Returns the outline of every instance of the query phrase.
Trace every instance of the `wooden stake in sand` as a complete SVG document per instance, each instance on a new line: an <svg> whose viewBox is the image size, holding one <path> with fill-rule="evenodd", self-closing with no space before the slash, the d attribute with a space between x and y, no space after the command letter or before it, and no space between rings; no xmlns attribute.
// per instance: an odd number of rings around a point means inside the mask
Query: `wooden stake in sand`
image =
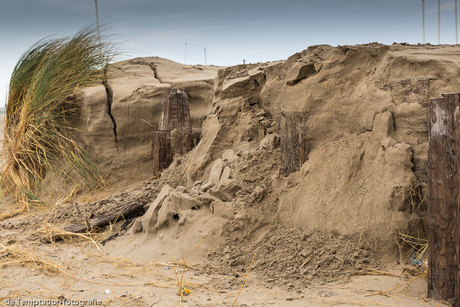
<svg viewBox="0 0 460 307"><path fill-rule="evenodd" d="M428 296L438 300L446 300L455 307L460 307L460 206L459 202L460 171L460 93L442 94L443 98L430 99L428 124L429 136L428 163L428 206L427 210L428 228Z"/></svg>
<svg viewBox="0 0 460 307"><path fill-rule="evenodd" d="M196 146L201 136L201 132L192 132L192 129L189 106L189 99L185 90L172 87L166 90L163 100L161 118L158 129L151 134L151 141L152 149L151 153L153 161L153 172L156 177L163 169L168 167L172 162L175 154L183 155Z"/></svg>
<svg viewBox="0 0 460 307"><path fill-rule="evenodd" d="M283 111L281 119L281 168L285 176L287 176L292 173L299 171L303 163L307 160L308 154L308 143L305 131L305 125L309 115L305 112L299 111Z"/></svg>

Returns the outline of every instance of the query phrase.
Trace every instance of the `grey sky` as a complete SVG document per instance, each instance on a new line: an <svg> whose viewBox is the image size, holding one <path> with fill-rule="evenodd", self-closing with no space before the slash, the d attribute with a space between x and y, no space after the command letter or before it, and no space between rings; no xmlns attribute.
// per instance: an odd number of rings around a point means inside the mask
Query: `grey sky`
<svg viewBox="0 0 460 307"><path fill-rule="evenodd" d="M217 65L236 65L245 59L247 63L284 59L297 52L317 44L341 45L374 42L389 44L396 42L418 43L422 41L422 0L282 0L224 0L98 0L100 22L107 24L113 40L123 43L124 54L118 59L125 59L140 56L159 56L183 63L185 45L187 41L187 64L204 64L204 47L207 52L207 63ZM1 0L0 19L0 39L2 43L0 69L0 105L3 105L11 72L20 55L35 42L47 36L58 37L71 35L95 21L95 9L94 0ZM441 44L455 44L454 9L454 0L442 0L441 31ZM437 0L425 0L426 18L426 42L437 43Z"/></svg>

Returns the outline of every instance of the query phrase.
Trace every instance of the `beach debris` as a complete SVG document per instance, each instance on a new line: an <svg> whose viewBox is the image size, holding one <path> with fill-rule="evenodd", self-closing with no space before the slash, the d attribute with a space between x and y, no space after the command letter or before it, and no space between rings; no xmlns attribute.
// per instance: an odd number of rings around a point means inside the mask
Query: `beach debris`
<svg viewBox="0 0 460 307"><path fill-rule="evenodd" d="M193 292L189 289L184 287L181 288L181 293L183 296L187 296Z"/></svg>
<svg viewBox="0 0 460 307"><path fill-rule="evenodd" d="M122 219L126 220L144 214L144 207L146 203L143 201L131 201L114 208L111 212L105 213L99 216L92 220L85 220L85 223L68 226L63 229L73 233L80 233L90 231L94 228L100 228L108 225Z"/></svg>
<svg viewBox="0 0 460 307"><path fill-rule="evenodd" d="M423 262L422 261L418 259L417 254L415 251L411 256L410 259L411 263L415 266L422 266L423 264Z"/></svg>

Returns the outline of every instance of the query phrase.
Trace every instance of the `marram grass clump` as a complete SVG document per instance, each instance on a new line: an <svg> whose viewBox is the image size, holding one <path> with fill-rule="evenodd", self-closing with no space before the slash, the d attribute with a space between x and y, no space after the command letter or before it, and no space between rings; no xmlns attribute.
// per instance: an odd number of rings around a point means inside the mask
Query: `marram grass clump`
<svg viewBox="0 0 460 307"><path fill-rule="evenodd" d="M66 98L76 93L79 89L101 83L104 76L102 71L115 54L113 45L100 40L95 27L87 27L72 37L57 39L45 39L38 42L22 55L14 69L10 80L6 111L3 148L3 155L5 162L0 179L3 192L10 194L19 200L30 202L38 200L36 195L47 172L54 166L59 165L66 169L67 175L76 176L85 180L100 180L99 169L89 154L84 151L72 137L73 129L71 119L75 112L66 102Z"/></svg>

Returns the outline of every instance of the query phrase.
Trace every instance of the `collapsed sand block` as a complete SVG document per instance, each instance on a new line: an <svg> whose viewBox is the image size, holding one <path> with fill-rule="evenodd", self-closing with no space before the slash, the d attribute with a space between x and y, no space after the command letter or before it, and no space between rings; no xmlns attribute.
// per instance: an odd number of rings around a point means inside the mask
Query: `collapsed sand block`
<svg viewBox="0 0 460 307"><path fill-rule="evenodd" d="M156 225L158 217L158 211L161 207L161 205L166 197L171 193L174 189L168 185L164 185L160 192L152 204L147 204L145 207L147 211L142 219L137 219L134 225L133 230L134 233L145 231L148 229L151 229Z"/></svg>
<svg viewBox="0 0 460 307"><path fill-rule="evenodd" d="M236 78L228 79L224 80L220 95L220 99L224 100L225 99L239 97L243 97L248 99L248 104L252 106L259 103L259 94L262 88L265 83L266 78L264 72L261 70L255 69L249 71L242 76L237 76Z"/></svg>
<svg viewBox="0 0 460 307"><path fill-rule="evenodd" d="M374 134L379 136L383 139L387 138L389 136L395 131L393 115L391 112L387 111L387 112L377 114L375 117L374 121L373 132Z"/></svg>
<svg viewBox="0 0 460 307"><path fill-rule="evenodd" d="M237 191L241 188L240 187L237 180L235 179L223 179L225 180L220 180L216 185L209 190L209 193L214 196L226 202L229 202L233 200Z"/></svg>
<svg viewBox="0 0 460 307"><path fill-rule="evenodd" d="M223 160L219 158L220 159L215 160L211 167L210 173L209 175L208 182L214 184L214 185L217 184L221 177L223 171L224 165L224 164Z"/></svg>
<svg viewBox="0 0 460 307"><path fill-rule="evenodd" d="M197 193L193 195L184 190L184 187L174 189L167 185L165 185L153 203L149 205L147 212L141 219L137 219L133 227L133 234L142 232L147 233L157 233L159 230L166 231L176 226L183 227L187 221L189 224L198 223L200 219L205 218L209 221L214 218L218 220L221 219L230 220L234 218L232 209L224 203L221 199L208 193L204 194Z"/></svg>
<svg viewBox="0 0 460 307"><path fill-rule="evenodd" d="M154 233L163 228L171 227L175 225L184 223L187 215L183 213L190 210L200 210L204 203L198 199L198 196L190 196L189 194L178 192L168 188L165 192L165 194L160 195L155 201L146 213L142 221L143 231L149 233Z"/></svg>
<svg viewBox="0 0 460 307"><path fill-rule="evenodd" d="M259 149L272 149L278 147L280 144L280 138L278 134L274 133L272 134L268 134L261 140L259 145Z"/></svg>
<svg viewBox="0 0 460 307"><path fill-rule="evenodd" d="M226 166L223 171L221 176L220 180L224 180L232 178L231 177L232 171L230 167L228 166Z"/></svg>
<svg viewBox="0 0 460 307"><path fill-rule="evenodd" d="M147 255L151 259L158 261L168 261L185 258L197 245L206 240L194 254L196 259L200 259L217 246L220 240L225 225L234 219L233 207L231 203L226 203L208 193L204 194L199 191L195 193L190 189L180 186L175 189L165 185L153 203L146 205L150 207L141 218L136 219L131 232L121 248L123 254L129 253L134 250L135 254L130 255L134 258L140 258L140 254ZM197 190L200 184L196 184Z"/></svg>
<svg viewBox="0 0 460 307"><path fill-rule="evenodd" d="M308 77L317 73L317 70L314 63L298 63L291 68L286 75L286 77L285 81L287 85L293 85L298 82Z"/></svg>
<svg viewBox="0 0 460 307"><path fill-rule="evenodd" d="M227 161L231 163L232 162L236 159L234 152L232 149L229 149L225 150L222 154L222 159Z"/></svg>
<svg viewBox="0 0 460 307"><path fill-rule="evenodd" d="M187 170L187 187L191 187L196 180L201 180L204 172L204 169L208 162L210 162L210 152L212 148L213 143L215 142L222 127L217 116L214 114L210 114L206 119L203 124L203 133L200 141L187 157L187 161L188 165Z"/></svg>

